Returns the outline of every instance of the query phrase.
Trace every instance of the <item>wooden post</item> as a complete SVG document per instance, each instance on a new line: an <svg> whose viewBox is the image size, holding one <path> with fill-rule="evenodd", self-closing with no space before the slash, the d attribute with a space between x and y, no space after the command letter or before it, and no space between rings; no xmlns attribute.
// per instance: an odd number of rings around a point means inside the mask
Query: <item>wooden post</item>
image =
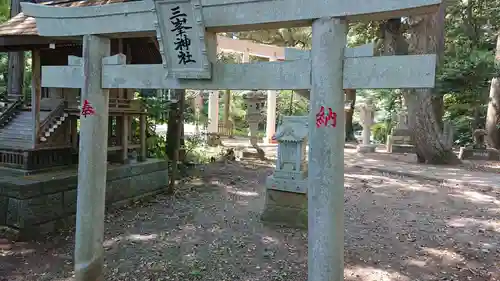
<svg viewBox="0 0 500 281"><path fill-rule="evenodd" d="M122 151L122 155L121 159L123 164L127 164L129 162L128 159L128 144L130 123L129 122L129 116L125 113L121 118L121 135Z"/></svg>
<svg viewBox="0 0 500 281"><path fill-rule="evenodd" d="M231 90L225 90L224 95L224 123L223 121L224 128L226 132L229 132L230 128L229 123L230 115L231 97ZM230 133L229 136L231 135Z"/></svg>
<svg viewBox="0 0 500 281"><path fill-rule="evenodd" d="M79 152L77 208L75 244L75 275L77 281L91 281L102 280L104 260L103 242L104 224L106 178L107 170L107 152L109 105L109 89L101 89L102 65L102 59L110 54L110 39L94 35L83 35L83 74L84 80L81 97L82 107L87 100L96 112L92 115L80 117L80 141Z"/></svg>
<svg viewBox="0 0 500 281"><path fill-rule="evenodd" d="M309 125L309 148L308 203L308 242L309 248L308 281L339 281L344 280L343 276L344 214L344 118L343 68L344 50L346 42L347 23L343 20L332 18L321 18L314 21L312 25L312 46L311 57L312 71L310 109L308 121ZM326 125L317 126L317 115L322 106L327 115L330 109L337 114L336 127L333 127L331 121Z"/></svg>
<svg viewBox="0 0 500 281"><path fill-rule="evenodd" d="M15 52L8 52L8 67L7 90L7 95L8 99L19 99L23 97L23 82L24 78L25 56L24 51L19 51ZM21 12L20 2L24 2L20 0L11 0L10 3L10 18L13 18Z"/></svg>
<svg viewBox="0 0 500 281"><path fill-rule="evenodd" d="M146 115L147 114L143 113L140 116L140 151L138 159L138 161L146 161L147 157L147 149L146 138L147 122Z"/></svg>
<svg viewBox="0 0 500 281"><path fill-rule="evenodd" d="M32 50L32 80L31 103L31 108L33 124L32 125L32 145L34 149L39 142L39 138L40 118L40 110L41 88L41 71L40 50Z"/></svg>
<svg viewBox="0 0 500 281"><path fill-rule="evenodd" d="M127 114L123 114L122 116L118 117L119 121L118 131L120 132L119 136L121 140L122 151L120 159L123 164L128 164L128 137L130 124L128 123L129 119ZM130 56L129 48L125 48L125 45L122 38L118 38L118 53L126 54L126 60L130 60L129 56ZM129 99L128 94L127 95L128 90L120 88L118 91L118 99Z"/></svg>
<svg viewBox="0 0 500 281"><path fill-rule="evenodd" d="M76 117L72 117L70 127L71 125L71 142L73 149L77 150L78 148L78 120Z"/></svg>
<svg viewBox="0 0 500 281"><path fill-rule="evenodd" d="M111 138L114 136L113 131L113 119L116 117L112 116L108 116L108 136L107 145L109 146L111 145L111 141L108 139Z"/></svg>

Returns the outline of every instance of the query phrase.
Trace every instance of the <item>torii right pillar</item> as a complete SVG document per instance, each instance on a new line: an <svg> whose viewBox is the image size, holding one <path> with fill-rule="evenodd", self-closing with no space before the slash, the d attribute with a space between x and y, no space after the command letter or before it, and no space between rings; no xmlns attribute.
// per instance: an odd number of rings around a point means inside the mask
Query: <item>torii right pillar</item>
<svg viewBox="0 0 500 281"><path fill-rule="evenodd" d="M343 280L344 255L344 141L345 121L344 110L343 71L344 49L346 44L347 24L344 20L333 18L321 18L314 21L312 25L312 47L311 54L312 78L309 120L309 156L308 185L308 229L313 231L309 231L308 238L308 280L333 281Z"/></svg>

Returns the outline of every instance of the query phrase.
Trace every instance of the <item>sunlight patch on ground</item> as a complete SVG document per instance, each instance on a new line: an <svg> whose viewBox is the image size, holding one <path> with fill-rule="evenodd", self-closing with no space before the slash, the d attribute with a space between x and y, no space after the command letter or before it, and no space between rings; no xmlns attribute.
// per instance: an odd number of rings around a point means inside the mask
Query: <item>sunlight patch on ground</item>
<svg viewBox="0 0 500 281"><path fill-rule="evenodd" d="M448 221L448 225L453 227L462 228L464 227L471 228L481 227L488 230L493 231L500 232L500 221L496 220L495 221L491 220L490 221L486 220L482 220L470 218L457 218Z"/></svg>
<svg viewBox="0 0 500 281"><path fill-rule="evenodd" d="M20 248L22 249L18 249L0 250L0 257L3 256L21 255L21 256L35 253L35 250L30 248L31 249Z"/></svg>
<svg viewBox="0 0 500 281"><path fill-rule="evenodd" d="M231 187L226 187L226 190L227 192L235 195L248 197L249 196L254 197L258 197L259 195L260 194L256 192L244 191L235 189Z"/></svg>
<svg viewBox="0 0 500 281"><path fill-rule="evenodd" d="M425 261L418 260L414 259L410 259L406 261L406 265L409 266L414 266L424 268L427 266L427 262Z"/></svg>
<svg viewBox="0 0 500 281"><path fill-rule="evenodd" d="M273 237L269 236L263 236L261 239L264 244L278 244L279 242L279 240Z"/></svg>
<svg viewBox="0 0 500 281"><path fill-rule="evenodd" d="M462 262L466 260L463 256L455 252L449 251L449 250L430 248L423 248L423 251L430 255L441 258L442 264L448 266L452 264L456 264Z"/></svg>
<svg viewBox="0 0 500 281"><path fill-rule="evenodd" d="M348 280L371 281L411 281L408 277L397 272L391 272L371 267L366 267L356 266L358 267L345 268L344 273L344 277Z"/></svg>
<svg viewBox="0 0 500 281"><path fill-rule="evenodd" d="M131 234L126 237L127 240L136 241L146 241L150 240L155 239L159 236L155 234L144 235L138 234Z"/></svg>
<svg viewBox="0 0 500 281"><path fill-rule="evenodd" d="M108 239L103 242L103 247L107 248L112 246L117 243L123 240L127 241L142 242L157 239L158 235L156 234L131 234L127 235L121 235Z"/></svg>
<svg viewBox="0 0 500 281"><path fill-rule="evenodd" d="M431 188L424 185L415 180L409 180L405 179L404 182L398 179L396 179L386 176L373 175L353 174L345 174L345 177L370 181L372 186L376 188L380 187L384 188L391 185L391 189L397 187L405 188L410 191L418 191L432 193L438 193L438 190L435 188Z"/></svg>
<svg viewBox="0 0 500 281"><path fill-rule="evenodd" d="M454 197L458 197L476 203L491 203L495 204L500 205L500 201L495 198L495 197L488 195L475 191L461 191L460 194L450 194L450 196Z"/></svg>

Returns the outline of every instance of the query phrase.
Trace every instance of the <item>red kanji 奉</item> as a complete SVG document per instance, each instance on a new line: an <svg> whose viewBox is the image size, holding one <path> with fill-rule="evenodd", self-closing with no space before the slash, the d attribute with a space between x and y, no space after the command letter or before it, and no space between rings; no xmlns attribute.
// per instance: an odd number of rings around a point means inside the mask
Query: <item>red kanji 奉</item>
<svg viewBox="0 0 500 281"><path fill-rule="evenodd" d="M89 100L85 100L83 105L82 108L81 114L85 119L88 116L96 114L94 109L88 101Z"/></svg>

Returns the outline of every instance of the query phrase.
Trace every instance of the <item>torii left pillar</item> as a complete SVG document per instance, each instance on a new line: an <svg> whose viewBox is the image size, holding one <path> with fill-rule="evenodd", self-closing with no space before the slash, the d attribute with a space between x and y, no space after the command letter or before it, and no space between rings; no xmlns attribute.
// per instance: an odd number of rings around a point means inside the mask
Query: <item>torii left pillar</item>
<svg viewBox="0 0 500 281"><path fill-rule="evenodd" d="M103 281L104 250L103 246L106 177L107 171L107 154L109 95L109 90L101 88L102 66L102 59L110 54L110 39L93 35L83 35L83 69L82 74L84 81L81 93L81 105L86 101L93 107L94 114L80 117L80 133L78 179L78 187L75 244L75 276L77 281Z"/></svg>
<svg viewBox="0 0 500 281"><path fill-rule="evenodd" d="M276 109L277 93L279 93L275 90L268 90L267 93L267 104L266 127L266 137L265 142L268 143L272 143L272 139L276 131ZM276 57L272 57L269 61L277 61Z"/></svg>

